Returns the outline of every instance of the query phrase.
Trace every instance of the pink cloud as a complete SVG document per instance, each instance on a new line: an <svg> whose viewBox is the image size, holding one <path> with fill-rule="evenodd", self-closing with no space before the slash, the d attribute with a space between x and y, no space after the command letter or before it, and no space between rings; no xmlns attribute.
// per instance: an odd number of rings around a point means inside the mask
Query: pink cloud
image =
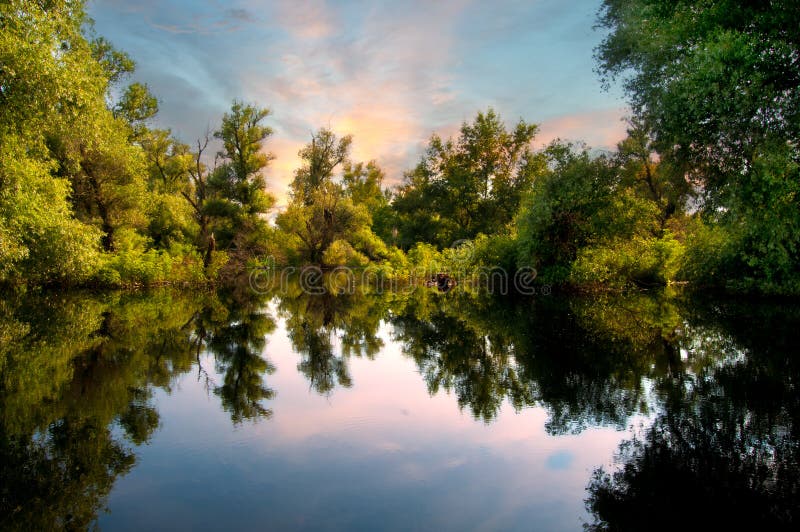
<svg viewBox="0 0 800 532"><path fill-rule="evenodd" d="M593 148L606 149L614 149L617 143L626 136L626 124L623 119L630 111L625 108L612 108L565 115L541 122L540 131L536 138L537 147L545 146L553 140L560 138L565 140L582 141Z"/></svg>
<svg viewBox="0 0 800 532"><path fill-rule="evenodd" d="M359 39L342 41L334 30L336 26L335 16L323 5L279 3L274 13L289 36L286 41L265 51L260 61L270 74L266 77L258 68L240 72L239 83L247 99L270 107L275 111L271 121L277 132L266 148L277 156L268 173L271 188L279 196L279 205L286 205L287 186L300 163L296 151L309 140L311 132L327 126L340 135L351 134L355 137L351 157L358 161L376 159L387 173L387 185L397 184L421 151L420 147L431 133L431 115L457 105L458 92L453 89L447 71L453 60L454 27L440 22L450 19L463 8L463 2L445 2L433 4L427 12L389 6L392 16L375 9L366 11L360 24Z"/></svg>

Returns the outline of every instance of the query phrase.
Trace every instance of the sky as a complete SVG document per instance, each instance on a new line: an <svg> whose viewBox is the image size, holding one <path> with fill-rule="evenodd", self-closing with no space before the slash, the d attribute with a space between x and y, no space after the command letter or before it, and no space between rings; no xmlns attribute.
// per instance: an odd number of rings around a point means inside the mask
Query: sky
<svg viewBox="0 0 800 532"><path fill-rule="evenodd" d="M600 0L544 0L479 2L465 0L377 2L373 1L233 0L89 0L88 9L97 33L131 55L138 65L132 80L146 83L161 102L154 126L171 128L178 138L190 143L217 125L234 98L272 110L265 123L275 130L264 146L277 157L265 172L269 186L284 204L288 185L299 162L297 152L319 127L330 127L337 135L353 134L352 160L376 160L386 170L388 185L400 183L403 173L415 165L432 133L452 137L463 122L471 120L478 111L493 107L510 126L521 119L541 125L534 144L539 148L556 137L583 141L595 149L611 149L624 135L627 109L619 87L604 91L594 70L593 48L602 40L602 32L593 28Z"/></svg>

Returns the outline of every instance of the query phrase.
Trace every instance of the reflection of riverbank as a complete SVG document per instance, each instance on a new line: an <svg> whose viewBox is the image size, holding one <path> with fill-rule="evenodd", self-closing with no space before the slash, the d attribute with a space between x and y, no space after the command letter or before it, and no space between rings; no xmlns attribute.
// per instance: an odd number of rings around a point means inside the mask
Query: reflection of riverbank
<svg viewBox="0 0 800 532"><path fill-rule="evenodd" d="M748 529L793 530L799 517L800 463L800 396L796 385L800 369L800 344L795 333L800 322L800 310L796 306L706 302L685 308L686 325L680 359L694 361L692 372L675 372L659 382L662 411L650 427L619 447L617 472L596 471L589 485L587 506L595 515L595 529L634 530L645 528L669 530L685 526L688 515L693 529Z"/></svg>
<svg viewBox="0 0 800 532"><path fill-rule="evenodd" d="M621 450L628 477L598 477L590 486L595 516L611 523L620 511L632 517L648 500L630 497L629 485L643 486L667 501L666 495L646 482L656 472L677 487L680 479L706 479L700 485L726 493L719 483L756 486L740 491L740 506L751 495L773 506L793 516L788 495L796 484L798 396L792 384L798 375L796 331L800 315L797 307L685 301L644 294L582 298L492 299L464 289L445 294L426 288L386 293L362 291L310 295L295 284L278 293L258 296L246 289L230 293L189 294L165 290L132 294L42 293L0 302L0 395L3 463L11 464L3 480L4 529L35 523L46 529L61 521L79 529L92 522L118 477L132 471L143 443L151 442L162 426L167 397L189 378L211 401L204 407L187 405L181 417L209 408L228 419L222 430L246 430L247 423L282 416L280 434L349 438L356 447L359 428L338 427L360 411L372 435L362 444L373 453L396 452L445 430L446 422L461 427L440 445L455 446L461 430L476 431L470 441L477 446L485 438L510 445L504 452L513 458L518 434L577 439L568 450L561 445L535 464L571 469L577 463L590 470L608 459L586 463L579 451L590 444L580 436L587 431L608 430L610 449L633 420L655 420L654 426ZM403 427L382 443L374 441L388 425ZM439 454L426 444L427 457L416 457L433 468ZM693 449L702 449L706 458L688 459ZM612 493L619 507L603 506ZM688 465L671 478L678 462ZM709 501L722 509L723 499Z"/></svg>

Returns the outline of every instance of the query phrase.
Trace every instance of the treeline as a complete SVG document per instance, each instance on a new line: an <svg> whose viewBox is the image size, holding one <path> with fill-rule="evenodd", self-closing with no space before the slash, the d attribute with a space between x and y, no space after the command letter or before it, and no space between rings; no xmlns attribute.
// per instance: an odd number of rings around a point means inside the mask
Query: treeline
<svg viewBox="0 0 800 532"><path fill-rule="evenodd" d="M386 175L376 162L356 162L349 157L353 138L320 128L301 151L287 205L270 224L276 200L267 190L264 173L273 157L267 152L269 109L236 101L215 129L191 146L150 125L159 104L146 85L129 81L135 68L132 59L95 35L79 1L4 2L0 22L0 283L114 286L176 282L204 283L230 280L271 258L279 264L371 267L384 276L406 276L413 271L465 268L536 268L539 282L585 288L649 287L687 280L694 287L774 294L800 294L799 252L800 220L798 153L798 14L789 4L775 3L744 7L718 0L696 7L646 0L605 1L599 20L609 33L597 51L599 70L607 81L621 76L632 106L628 135L612 153L597 153L580 144L557 141L540 150L533 149L537 126L521 120L510 129L491 108L463 124L457 138L432 137L421 159L395 190L386 189Z"/></svg>

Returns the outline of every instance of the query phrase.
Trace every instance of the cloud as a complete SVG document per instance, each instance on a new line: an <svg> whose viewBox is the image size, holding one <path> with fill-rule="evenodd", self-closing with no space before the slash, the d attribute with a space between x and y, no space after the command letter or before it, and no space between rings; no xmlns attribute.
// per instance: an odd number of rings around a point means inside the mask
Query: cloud
<svg viewBox="0 0 800 532"><path fill-rule="evenodd" d="M629 112L626 108L620 107L581 112L559 116L545 121L541 124L539 133L536 138L536 146L543 146L558 138L565 140L582 141L592 148L612 150L626 135L627 125L623 119Z"/></svg>
<svg viewBox="0 0 800 532"><path fill-rule="evenodd" d="M315 2L310 0L278 1L275 19L279 25L297 39L322 39L332 34L337 24L335 13L328 9L324 2Z"/></svg>
<svg viewBox="0 0 800 532"><path fill-rule="evenodd" d="M329 127L339 134L354 134L353 159L376 159L386 171L389 184L398 184L404 171L415 164L432 132L447 137L478 111L492 105L511 123L520 118L543 124L537 143L558 136L584 139L594 146L612 146L624 132L614 95L601 95L589 63L594 42L589 23L599 0L583 0L568 9L551 0L493 6L468 0L376 4L360 0L333 3L290 0L271 1L245 0L234 1L144 0L132 8L128 2L112 0L89 5L99 32L130 53L141 65L136 78L149 84L162 103L158 126L174 128L186 142L202 135L209 124L214 128L234 97L273 109L267 121L276 131L265 148L278 155L267 173L271 187L284 203L287 186L299 163L297 152L316 128ZM584 34L573 29L588 26Z"/></svg>
<svg viewBox="0 0 800 532"><path fill-rule="evenodd" d="M376 159L385 169L391 183L397 183L417 153L417 146L431 134L437 114L457 104L457 90L452 87L446 71L453 59L454 29L440 23L458 11L460 3L450 2L436 7L438 14L434 17L422 10L397 10L391 16L381 11L367 9L345 29L341 28L341 16L319 7L309 8L294 3L280 6L276 11L288 38L271 48L263 62L270 75L266 79L262 72L252 71L241 75L242 86L250 99L270 103L275 110L276 130L290 138L272 149L278 157L274 170L275 179L282 183L288 182L299 162L296 155L297 147L308 141L311 132L321 127L330 127L339 135L352 134L354 138L352 158L356 160Z"/></svg>

